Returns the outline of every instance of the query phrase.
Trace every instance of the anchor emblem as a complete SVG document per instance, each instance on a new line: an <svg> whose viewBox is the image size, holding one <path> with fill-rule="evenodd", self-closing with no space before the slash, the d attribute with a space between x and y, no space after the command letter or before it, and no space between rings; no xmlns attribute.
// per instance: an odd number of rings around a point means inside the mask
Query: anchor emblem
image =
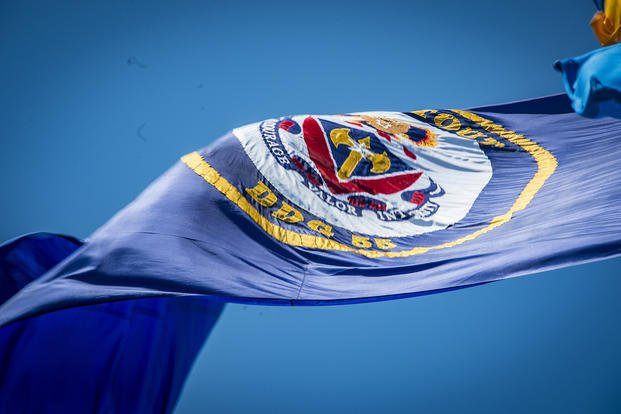
<svg viewBox="0 0 621 414"><path fill-rule="evenodd" d="M352 193L376 195L381 194L393 194L401 192L408 188L421 177L423 171L407 169L390 174L390 169L396 167L385 150L383 153L377 153L371 150L371 135L356 140L350 135L351 129L338 127L328 129L325 134L319 120L311 116L307 116L302 123L303 138L306 144L311 159L331 193L335 195ZM336 148L346 146L349 152L341 166L335 165L329 146L330 141ZM370 170L372 176L362 177L353 176L356 168L364 160L370 161L372 166Z"/></svg>
<svg viewBox="0 0 621 414"><path fill-rule="evenodd" d="M371 173L378 174L388 171L390 168L390 160L385 150L381 155L370 150L370 136L355 141L349 134L350 128L335 128L330 133L330 138L332 142L337 148L342 145L349 147L349 154L339 169L337 173L338 178L342 180L349 179L360 162L365 158L369 160L372 164Z"/></svg>

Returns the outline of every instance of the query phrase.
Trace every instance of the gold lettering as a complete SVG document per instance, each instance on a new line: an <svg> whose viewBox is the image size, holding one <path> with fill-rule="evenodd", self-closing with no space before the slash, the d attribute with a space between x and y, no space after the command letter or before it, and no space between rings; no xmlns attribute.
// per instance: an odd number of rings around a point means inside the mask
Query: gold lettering
<svg viewBox="0 0 621 414"><path fill-rule="evenodd" d="M372 247L372 245L368 237L360 236L353 234L352 235L352 245L363 248L368 248Z"/></svg>
<svg viewBox="0 0 621 414"><path fill-rule="evenodd" d="M435 124L439 127L451 131L455 131L460 129L461 125L460 121L453 115L446 113L441 113L436 115L434 119Z"/></svg>
<svg viewBox="0 0 621 414"><path fill-rule="evenodd" d="M393 249L397 245L394 243L389 239L387 239L375 238L374 241L376 245L379 249L388 250Z"/></svg>
<svg viewBox="0 0 621 414"><path fill-rule="evenodd" d="M271 207L276 203L277 199L276 195L261 181L258 181L257 185L252 188L246 188L245 191L258 203L263 206L267 207Z"/></svg>
<svg viewBox="0 0 621 414"><path fill-rule="evenodd" d="M310 220L307 224L309 228L326 236L329 237L333 236L332 226L329 225L321 221L317 220Z"/></svg>
<svg viewBox="0 0 621 414"><path fill-rule="evenodd" d="M291 206L285 202L283 202L280 208L271 215L280 220L284 221L288 223L297 223L304 220L302 214L296 209Z"/></svg>

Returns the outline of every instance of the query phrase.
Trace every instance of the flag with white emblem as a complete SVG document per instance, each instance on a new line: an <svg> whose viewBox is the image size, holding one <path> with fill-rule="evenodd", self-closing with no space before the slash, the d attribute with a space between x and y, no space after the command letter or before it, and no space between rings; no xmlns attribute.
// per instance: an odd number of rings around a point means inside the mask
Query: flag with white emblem
<svg viewBox="0 0 621 414"><path fill-rule="evenodd" d="M330 115L299 115L270 119L236 129L204 149L188 154L99 230L69 259L12 296L0 310L1 323L56 309L98 302L144 297L203 295L235 301L286 304L341 303L407 296L482 283L617 255L621 252L621 220L617 203L621 198L620 120L587 119L574 114L567 98L561 95L474 110L428 109L400 112L377 112Z"/></svg>

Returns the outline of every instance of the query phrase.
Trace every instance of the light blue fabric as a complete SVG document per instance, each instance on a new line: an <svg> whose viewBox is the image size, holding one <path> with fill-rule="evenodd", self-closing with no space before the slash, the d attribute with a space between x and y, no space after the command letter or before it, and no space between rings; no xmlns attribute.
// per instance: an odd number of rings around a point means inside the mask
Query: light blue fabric
<svg viewBox="0 0 621 414"><path fill-rule="evenodd" d="M572 106L577 113L590 118L609 117L621 118L621 43L609 47L598 49L574 58L564 59L556 62L555 68L562 72L565 89L572 102Z"/></svg>

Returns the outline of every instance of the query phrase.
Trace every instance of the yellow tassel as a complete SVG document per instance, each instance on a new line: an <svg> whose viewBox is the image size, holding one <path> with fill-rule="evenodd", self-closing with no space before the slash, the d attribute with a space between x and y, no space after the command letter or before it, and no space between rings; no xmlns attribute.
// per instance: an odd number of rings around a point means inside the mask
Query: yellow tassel
<svg viewBox="0 0 621 414"><path fill-rule="evenodd" d="M605 11L595 13L591 21L591 26L597 38L602 46L609 46L618 43L621 39L621 0L606 0L604 6Z"/></svg>

